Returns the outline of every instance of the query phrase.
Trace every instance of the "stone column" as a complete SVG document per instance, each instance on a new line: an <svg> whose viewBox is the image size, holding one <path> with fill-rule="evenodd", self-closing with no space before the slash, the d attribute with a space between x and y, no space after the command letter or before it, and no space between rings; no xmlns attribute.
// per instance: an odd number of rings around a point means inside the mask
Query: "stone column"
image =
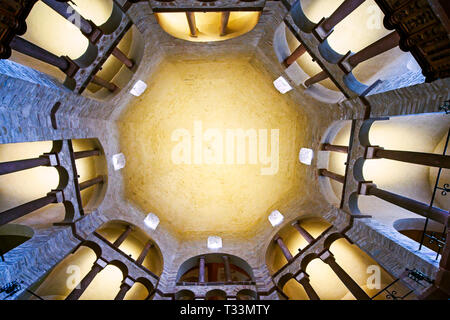
<svg viewBox="0 0 450 320"><path fill-rule="evenodd" d="M142 265L142 264L144 260L148 254L148 253L153 246L153 243L149 240L146 244L144 248L140 254L136 262L138 265Z"/></svg>
<svg viewBox="0 0 450 320"><path fill-rule="evenodd" d="M197 37L198 32L197 30L195 18L195 13L193 12L186 12L186 16L188 23L190 31L190 35L193 37Z"/></svg>
<svg viewBox="0 0 450 320"><path fill-rule="evenodd" d="M400 37L396 30L389 34L371 44L358 52L343 59L339 64L344 72L348 73L360 63L365 61L389 50L399 45Z"/></svg>
<svg viewBox="0 0 450 320"><path fill-rule="evenodd" d="M132 69L134 65L135 64L133 60L129 59L121 50L116 47L115 47L112 52L112 55L116 58L127 67L127 68Z"/></svg>
<svg viewBox="0 0 450 320"><path fill-rule="evenodd" d="M118 248L125 240L131 232L133 229L131 225L127 225L126 228L118 238L114 241L113 245Z"/></svg>
<svg viewBox="0 0 450 320"><path fill-rule="evenodd" d="M230 15L230 11L224 11L226 12L222 12L221 17L220 35L221 36L225 36L226 34L226 30L228 23Z"/></svg>
<svg viewBox="0 0 450 320"><path fill-rule="evenodd" d="M54 166L58 165L58 160L56 154L45 154L37 158L5 162L0 163L0 175L2 175L20 171L40 166Z"/></svg>
<svg viewBox="0 0 450 320"><path fill-rule="evenodd" d="M337 263L334 257L331 252L325 251L320 257L320 259L329 265L334 272L342 282L349 290L352 294L357 300L370 300L370 298L361 288L350 276L350 275L343 270Z"/></svg>
<svg viewBox="0 0 450 320"><path fill-rule="evenodd" d="M217 282L218 280L218 264L216 263L210 263L207 265L208 273L208 282Z"/></svg>
<svg viewBox="0 0 450 320"><path fill-rule="evenodd" d="M131 278L127 277L123 280L123 281L120 287L120 289L114 300L123 300L126 294L131 288L133 286L134 282Z"/></svg>
<svg viewBox="0 0 450 320"><path fill-rule="evenodd" d="M331 172L326 169L319 169L319 175L322 176L329 177L329 178L341 183L344 183L345 181L345 177L341 175Z"/></svg>
<svg viewBox="0 0 450 320"><path fill-rule="evenodd" d="M95 75L94 75L91 80L91 82L109 90L110 92L114 92L119 89L118 88L115 84L107 81Z"/></svg>
<svg viewBox="0 0 450 320"><path fill-rule="evenodd" d="M205 283L205 257L200 257L199 262L199 282L201 283Z"/></svg>
<svg viewBox="0 0 450 320"><path fill-rule="evenodd" d="M94 156L98 156L100 155L100 151L96 149L95 150L91 150L85 151L74 152L74 157L75 159L79 159Z"/></svg>
<svg viewBox="0 0 450 320"><path fill-rule="evenodd" d="M51 8L67 20L76 26L90 41L94 43L98 41L102 33L94 23L84 18L78 13L69 4L65 2L61 2L54 0L42 0L45 4Z"/></svg>
<svg viewBox="0 0 450 320"><path fill-rule="evenodd" d="M370 182L362 182L360 188L359 194L364 195L370 195L375 196L383 200L388 202L425 217L429 218L445 225L449 222L449 212L435 207L431 207L427 204L396 194L380 189L378 189L376 185Z"/></svg>
<svg viewBox="0 0 450 320"><path fill-rule="evenodd" d="M103 177L101 176L99 176L97 177L83 182L79 184L80 191L88 188L97 184L103 183Z"/></svg>
<svg viewBox="0 0 450 320"><path fill-rule="evenodd" d="M228 256L223 256L224 266L224 270L226 282L231 282L232 280L231 276L231 272L229 258Z"/></svg>
<svg viewBox="0 0 450 320"><path fill-rule="evenodd" d="M366 159L378 159L382 158L399 161L416 164L434 167L439 167L443 168L450 169L450 156L437 154L405 151L387 150L386 151L383 147L372 146L367 148L366 153Z"/></svg>
<svg viewBox="0 0 450 320"><path fill-rule="evenodd" d="M325 142L322 146L322 150L326 151L330 151L344 153L348 153L348 149L350 149L346 146L334 145L326 143Z"/></svg>
<svg viewBox="0 0 450 320"><path fill-rule="evenodd" d="M281 249L284 256L288 262L292 260L293 258L293 257L289 250L283 241L283 239L278 235L277 235L274 240L280 248Z"/></svg>
<svg viewBox="0 0 450 320"><path fill-rule="evenodd" d="M304 86L307 87L308 87L323 80L328 78L330 76L324 71L322 71L311 77L304 82Z"/></svg>
<svg viewBox="0 0 450 320"><path fill-rule="evenodd" d="M76 288L67 296L65 300L78 300L84 292L88 287L98 273L104 269L107 265L107 262L106 262L100 258L98 258L89 272L81 281L79 285L77 287L79 286L81 288Z"/></svg>
<svg viewBox="0 0 450 320"><path fill-rule="evenodd" d="M20 37L16 36L12 39L10 44L11 48L21 53L49 64L59 68L62 72L68 73L71 68L71 61L66 57L59 57L48 51Z"/></svg>
<svg viewBox="0 0 450 320"><path fill-rule="evenodd" d="M294 224L293 222L293 226L300 234L308 243L312 243L314 241L314 237L313 237L302 227L300 225L298 221L297 220Z"/></svg>
<svg viewBox="0 0 450 320"><path fill-rule="evenodd" d="M329 35L334 27L343 20L364 2L366 0L345 0L329 17L324 20L316 27L315 32L319 37L322 41Z"/></svg>
<svg viewBox="0 0 450 320"><path fill-rule="evenodd" d="M300 44L291 54L291 55L284 60L283 63L285 67L289 67L292 64L300 57L305 53L306 53L306 47Z"/></svg>
<svg viewBox="0 0 450 320"><path fill-rule="evenodd" d="M309 277L305 272L301 271L295 278L295 280L303 286L310 300L320 300L320 298L316 292L311 285L309 279Z"/></svg>
<svg viewBox="0 0 450 320"><path fill-rule="evenodd" d="M26 203L0 213L0 226L1 226L17 219L52 203L59 203L63 201L63 195L62 191L56 190L49 193L44 197Z"/></svg>

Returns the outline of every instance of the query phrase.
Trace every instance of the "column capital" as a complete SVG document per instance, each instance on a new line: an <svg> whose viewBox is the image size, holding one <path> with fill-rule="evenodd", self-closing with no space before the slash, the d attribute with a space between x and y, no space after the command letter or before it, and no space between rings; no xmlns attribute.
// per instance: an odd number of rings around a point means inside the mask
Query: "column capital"
<svg viewBox="0 0 450 320"><path fill-rule="evenodd" d="M46 195L54 195L56 198L56 202L58 203L62 203L64 200L64 194L62 190L56 189L54 190L53 190Z"/></svg>
<svg viewBox="0 0 450 320"><path fill-rule="evenodd" d="M57 154L55 153L44 153L44 154L40 156L40 158L44 158L48 159L49 163L50 164L48 165L53 167L58 165L58 161Z"/></svg>
<svg viewBox="0 0 450 320"><path fill-rule="evenodd" d="M328 250L327 250L323 252L319 257L321 260L327 263L327 261L330 261L330 259L334 260L334 255Z"/></svg>
<svg viewBox="0 0 450 320"><path fill-rule="evenodd" d="M309 275L305 273L307 272L301 271L295 276L295 280L300 283L303 281L308 281L309 283Z"/></svg>
<svg viewBox="0 0 450 320"><path fill-rule="evenodd" d="M376 187L376 183L375 185L372 181L362 181L364 182L360 182L359 189L359 194L362 195L369 195L369 189L375 187Z"/></svg>
<svg viewBox="0 0 450 320"><path fill-rule="evenodd" d="M132 287L134 285L135 281L131 278L128 276L122 281L122 285L126 285L130 287Z"/></svg>
<svg viewBox="0 0 450 320"><path fill-rule="evenodd" d="M347 74L351 72L353 68L349 61L349 58L355 54L354 52L348 51L342 58L338 63L339 67Z"/></svg>
<svg viewBox="0 0 450 320"><path fill-rule="evenodd" d="M366 147L365 155L365 159L376 159L377 157L375 155L376 151L381 150L385 149L384 148L377 146L370 146Z"/></svg>
<svg viewBox="0 0 450 320"><path fill-rule="evenodd" d="M102 268L105 268L108 264L109 263L101 258L99 258L95 261L94 265L98 265Z"/></svg>
<svg viewBox="0 0 450 320"><path fill-rule="evenodd" d="M314 29L314 34L319 40L321 42L325 41L328 37L333 31L333 29L326 31L323 25L326 19L327 18L322 18L318 23Z"/></svg>
<svg viewBox="0 0 450 320"><path fill-rule="evenodd" d="M299 223L300 225L299 220L294 220L291 224L292 226L299 225Z"/></svg>

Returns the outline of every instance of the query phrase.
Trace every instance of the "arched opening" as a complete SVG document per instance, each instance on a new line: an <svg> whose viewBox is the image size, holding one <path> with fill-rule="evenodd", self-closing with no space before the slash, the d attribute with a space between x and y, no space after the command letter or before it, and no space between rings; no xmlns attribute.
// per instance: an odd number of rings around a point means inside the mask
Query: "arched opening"
<svg viewBox="0 0 450 320"><path fill-rule="evenodd" d="M131 226L132 230L120 244L118 248L133 259L137 261L139 260L142 266L149 270L157 276L161 275L163 268L163 258L160 250L156 243L141 229L136 226L124 221L113 220L106 223L95 231L110 242L113 243L120 237L127 228Z"/></svg>
<svg viewBox="0 0 450 320"><path fill-rule="evenodd" d="M29 227L17 224L7 224L0 227L0 259L5 262L4 255L11 250L19 246L33 237L34 233L33 229L29 228Z"/></svg>
<svg viewBox="0 0 450 320"><path fill-rule="evenodd" d="M181 284L196 283L202 282L201 277L202 271L204 276L203 283L223 283L227 284L238 283L245 283L250 284L254 282L253 269L242 259L232 255L216 253L210 254L200 255L189 259L180 266L177 276L177 283ZM202 265L201 259L204 259L204 269Z"/></svg>
<svg viewBox="0 0 450 320"><path fill-rule="evenodd" d="M58 188L60 181L60 173L55 167L47 166L38 166L28 169L0 175L0 212L4 212L8 210L37 199L44 197L51 191ZM52 141L40 141L36 142L31 142L4 144L0 144L0 163L8 162L27 159L38 158L43 154L51 152L53 145ZM65 217L65 206L61 203L51 203L11 222L17 223L33 227L51 226L55 222L62 221Z"/></svg>
<svg viewBox="0 0 450 320"><path fill-rule="evenodd" d="M296 60L296 63L301 70L303 70L306 75L302 82L306 81L309 78L322 71L322 69L318 63L314 60L308 52L307 51ZM301 45L300 41L296 38L290 29L286 25L285 27L286 40L289 48L290 54L297 48ZM330 90L338 92L340 90L336 86L331 80L332 79L327 78L327 79L319 81L317 84L322 86Z"/></svg>
<svg viewBox="0 0 450 320"><path fill-rule="evenodd" d="M338 146L349 147L351 134L352 122L350 119L345 121L339 121L333 124L327 131L325 135L326 137L323 143ZM318 156L321 166L329 171L342 176L345 176L346 170L346 165L348 154L344 152L338 152L323 150L323 147ZM333 179L321 179L321 184L323 193L330 203L334 204L338 208L341 201L343 189L343 184Z"/></svg>
<svg viewBox="0 0 450 320"><path fill-rule="evenodd" d="M191 12L189 19L186 12L163 12L155 13L159 24L164 31L176 38L194 42L221 41L234 38L249 32L255 27L262 12L258 11L227 11L222 12ZM222 19L224 14L229 15L224 34L221 29ZM193 37L189 24L188 19L194 22L196 31Z"/></svg>
<svg viewBox="0 0 450 320"><path fill-rule="evenodd" d="M66 257L54 267L40 280L28 288L32 292L39 296L45 300L64 300L77 286L82 279L88 274L97 258L97 253L92 249L86 246L80 246L77 250ZM38 299L34 296L26 293L23 298L33 300Z"/></svg>
<svg viewBox="0 0 450 320"><path fill-rule="evenodd" d="M208 291L205 296L205 300L227 300L227 293L222 290L216 289L214 290Z"/></svg>
<svg viewBox="0 0 450 320"><path fill-rule="evenodd" d="M282 289L285 294L289 297L289 300L309 300L309 298L303 286L297 281L293 278L290 278L285 284Z"/></svg>
<svg viewBox="0 0 450 320"><path fill-rule="evenodd" d="M349 243L345 238L340 238L332 242L330 247L330 251L335 257L336 261L365 292L370 298L394 281L392 276L374 260L358 247ZM348 294L342 298L345 300L354 298ZM380 296L379 299L383 298L385 296Z"/></svg>
<svg viewBox="0 0 450 320"><path fill-rule="evenodd" d="M293 257L300 251L309 245L309 241L313 241L318 238L321 234L331 226L326 220L318 217L299 217L299 218L286 224L278 231L277 236L281 237L282 241L291 254ZM275 273L288 263L288 261L278 243L274 241L271 241L266 252L266 263L271 273ZM294 227L293 224L298 221L299 226L307 232L303 235L299 232L298 227ZM308 239L303 236L309 234L313 239Z"/></svg>
<svg viewBox="0 0 450 320"><path fill-rule="evenodd" d="M75 163L78 176L78 180L80 184L100 176L107 177L108 175L107 163L104 154L103 149L98 139L74 139L72 142L74 152L81 152L91 150L98 150L98 156L92 156L75 159ZM84 211L90 211L94 210L102 203L106 191L107 181L103 181L102 183L94 185L80 191L82 204Z"/></svg>
<svg viewBox="0 0 450 320"><path fill-rule="evenodd" d="M181 290L175 293L175 300L193 300L195 299L195 295L192 291L188 290Z"/></svg>
<svg viewBox="0 0 450 320"><path fill-rule="evenodd" d="M125 16L120 6L111 0L88 1L84 0L70 1L66 13L66 8L60 4L52 2L37 1L26 18L27 32L15 40L21 43L13 45L12 55L9 59L22 65L36 70L58 80L69 88L79 93L83 91L88 95L98 99L104 99L113 97L116 89L125 87L132 77L143 56L144 44L137 28L133 26L126 26L124 30L114 33L118 29ZM59 61L52 64L40 60L39 54L35 54L35 50L44 50L47 57L54 55L50 60ZM35 74L34 78L39 78L42 83L48 84L53 81ZM101 39L112 35L114 41ZM75 66L69 68L64 66L68 62L71 66L73 61ZM32 47L33 54L26 48Z"/></svg>
<svg viewBox="0 0 450 320"><path fill-rule="evenodd" d="M130 69L115 57L111 55L106 59L101 68L96 74L97 76L106 81L114 84L121 88L125 88L134 75L143 58L145 45L143 37L139 30L133 25L124 35L116 47L127 57L134 62L134 66ZM107 99L113 97L113 96L109 90L91 82L87 87L87 93L98 99Z"/></svg>
<svg viewBox="0 0 450 320"><path fill-rule="evenodd" d="M0 144L0 212L3 212L1 223L15 222L37 228L48 227L54 223L63 221L68 222L96 208L102 202L106 189L107 164L102 152L102 147L97 139L81 139L79 140L66 140L44 141L4 144ZM66 191L76 195L72 198L63 197ZM76 175L77 180L68 178ZM75 167L71 164L75 158ZM80 197L77 196L80 189Z"/></svg>
<svg viewBox="0 0 450 320"><path fill-rule="evenodd" d="M405 218L394 221L393 227L400 233L405 236L414 241L416 241L418 246L421 242L426 247L432 250L437 253L442 251L443 245L441 242L445 242L444 226L443 225L432 220L428 220L426 231L424 236L424 230L426 219L424 218Z"/></svg>
<svg viewBox="0 0 450 320"><path fill-rule="evenodd" d="M436 151L443 151L442 139L446 139L449 130L448 115L441 113L433 113L431 114L423 114L392 117L388 120L374 122L369 132L369 138L371 146L378 146L388 150L393 150L432 153ZM423 203L430 204L435 182L430 179L430 172L436 172L434 168L427 166L382 158L365 160L363 168L363 176L365 181L373 181L379 188ZM372 196L359 196L358 201L359 209L366 214L371 214L373 218L391 227L396 220L404 218L417 218L418 214ZM433 203L433 207L440 207L444 210L448 210L448 203L442 202L442 198L440 194ZM446 180L440 180L440 186L444 184ZM448 170L443 168L444 176Z"/></svg>
<svg viewBox="0 0 450 320"><path fill-rule="evenodd" d="M238 300L257 300L258 298L258 296L256 292L252 290L248 289L243 289L237 293L236 298Z"/></svg>
<svg viewBox="0 0 450 320"><path fill-rule="evenodd" d="M78 300L114 300L120 289L121 284L126 275L124 275L122 270L118 267L112 264L108 265L101 271L96 276Z"/></svg>
<svg viewBox="0 0 450 320"><path fill-rule="evenodd" d="M124 300L144 300L148 298L150 293L146 285L143 284L139 282L135 282L133 286L131 288L126 294L124 298Z"/></svg>
<svg viewBox="0 0 450 320"><path fill-rule="evenodd" d="M345 285L340 281L338 277L328 265L319 258L311 260L307 266L305 271L309 276L309 280L311 285L314 289L321 300L340 300L346 297L346 299L354 299L353 296L348 296L349 292Z"/></svg>

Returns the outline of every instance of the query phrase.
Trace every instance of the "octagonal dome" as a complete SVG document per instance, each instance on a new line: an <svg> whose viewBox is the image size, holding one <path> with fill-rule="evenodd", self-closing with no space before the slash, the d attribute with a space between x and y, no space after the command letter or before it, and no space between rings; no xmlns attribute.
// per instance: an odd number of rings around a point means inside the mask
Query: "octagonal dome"
<svg viewBox="0 0 450 320"><path fill-rule="evenodd" d="M254 237L257 227L271 227L268 218L269 214L282 205L299 197L304 166L298 162L298 151L304 142L307 123L305 113L286 95L280 94L272 85L273 80L264 70L250 62L248 57L234 57L210 60L188 59L183 60L166 58L146 81L148 88L141 96L133 99L120 118L119 125L121 151L125 154L127 164L123 171L126 198L140 208L143 220L148 212L154 212L164 226L180 239L191 239L210 235Z"/></svg>

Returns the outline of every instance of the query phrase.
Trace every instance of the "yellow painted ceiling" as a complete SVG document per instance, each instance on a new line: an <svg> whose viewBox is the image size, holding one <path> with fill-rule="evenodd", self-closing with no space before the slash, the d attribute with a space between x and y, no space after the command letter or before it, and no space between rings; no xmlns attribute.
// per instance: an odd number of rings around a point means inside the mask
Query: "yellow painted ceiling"
<svg viewBox="0 0 450 320"><path fill-rule="evenodd" d="M254 236L255 227L263 223L270 226L267 218L271 211L298 196L304 168L298 161L298 151L303 144L307 125L305 117L289 97L276 91L272 83L274 79L252 65L244 58L232 57L222 60L184 60L166 59L147 81L148 87L144 94L130 103L119 122L121 151L126 155L127 164L123 170L126 197L140 207L144 214L152 212L158 215L162 224L180 238L194 238L212 235L250 237ZM194 121L200 121L204 131L214 127L224 134L226 129L268 129L269 149L271 129L279 129L279 169L274 175L261 175L261 168L268 167L259 161L255 164L237 164L176 164L172 158L172 151L179 142L171 140L174 130L185 129L194 136ZM203 143L205 153L216 149L211 145L215 140Z"/></svg>

